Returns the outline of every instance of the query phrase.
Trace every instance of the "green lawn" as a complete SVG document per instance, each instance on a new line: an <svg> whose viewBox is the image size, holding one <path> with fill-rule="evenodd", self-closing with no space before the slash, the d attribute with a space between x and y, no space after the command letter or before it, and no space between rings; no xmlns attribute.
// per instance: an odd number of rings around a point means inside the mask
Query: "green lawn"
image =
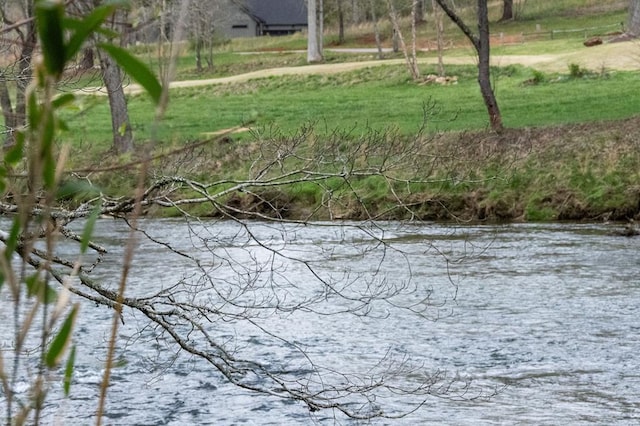
<svg viewBox="0 0 640 426"><path fill-rule="evenodd" d="M156 139L170 144L207 137L207 133L239 125L251 120L255 128L275 127L292 134L303 125L314 122L317 132L331 132L336 129L364 132L368 128L396 127L404 134L416 132L422 125L426 105L428 130L470 130L486 128L488 120L476 81L476 70L473 66L447 67L447 74L459 76L459 84L450 86L420 85L412 82L403 66L387 66L329 76L292 76L264 79L238 84L173 90L166 117L160 125L153 125L154 110L144 96L132 96L129 102L131 119L138 141ZM639 113L640 107L637 91L629 88L638 87L640 75L630 72L616 72L600 78L569 79L566 75L546 75L544 84L528 85L523 83L534 76L534 71L521 67L506 67L495 72L495 86L505 125L509 127L526 127L625 118ZM176 80L182 80L226 76L265 68L305 65L304 52L287 52L288 49L304 49L305 39L301 34L287 37L271 37L236 40L219 48L215 55L215 69L202 73L196 73L193 53L187 49L178 61ZM596 27L625 21L627 1L559 0L555 2L524 2L524 8L518 9L521 19L511 22L496 22L500 12L499 1L492 5L492 33L518 34L535 32L538 26L542 30ZM109 146L111 135L109 113L105 98L84 97L79 111L70 111L67 116L72 132L61 135L59 140L68 140L79 146ZM580 35L569 39L532 41L522 44L493 47L494 54L533 54L565 52L582 48ZM446 37L459 47L447 51L448 56L471 54L459 32L447 20ZM360 47L365 39L371 48L371 26L365 25L348 30L347 45ZM373 59L371 54L348 55L339 53L327 53L326 63ZM154 46L136 47L136 53L157 71L158 63ZM434 28L429 22L419 28L419 40L434 40ZM70 83L68 87L99 84L94 75L92 80L82 79ZM239 51L264 51L260 54L238 54ZM335 37L328 26L327 43ZM383 33L391 29L386 22L382 22ZM425 67L422 73L434 73L433 67Z"/></svg>
<svg viewBox="0 0 640 426"><path fill-rule="evenodd" d="M230 85L219 85L173 90L167 114L159 128L158 138L166 142L178 142L204 138L206 133L239 125L251 120L256 128L272 126L291 134L305 124L315 123L319 133L350 129L358 133L370 128L397 127L403 134L415 133L422 124L425 107L429 110L428 131L478 129L487 127L487 116L475 78L474 66L448 67L449 74L459 76L459 83L453 86L421 85L411 82L403 66L385 66L340 74L326 75L274 77ZM573 79L566 75L546 75L547 82L536 85L524 84L534 75L532 70L517 66L496 69L496 91L507 127L547 126L556 124L617 119L636 115L640 110L640 93L628 88L640 86L640 74L632 72L617 72L602 76L596 74L580 79ZM106 99L88 97L85 101L90 106L80 115L68 116L68 122L74 133L61 136L77 143L108 144L110 139L110 122ZM150 139L154 112L151 103L143 96L133 96L129 103L131 118L138 140ZM424 73L435 71L427 66Z"/></svg>

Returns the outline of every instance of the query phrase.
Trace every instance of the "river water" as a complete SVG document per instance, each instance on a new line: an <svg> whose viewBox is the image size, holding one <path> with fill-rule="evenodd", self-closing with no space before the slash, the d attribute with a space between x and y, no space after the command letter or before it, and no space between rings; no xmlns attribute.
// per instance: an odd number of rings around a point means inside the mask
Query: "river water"
<svg viewBox="0 0 640 426"><path fill-rule="evenodd" d="M640 239L613 236L611 225L579 224L520 224L500 226L462 226L388 223L378 226L346 224L342 227L252 224L250 230L261 241L287 255L274 262L267 249L254 243L243 228L231 222L200 223L190 234L181 221L163 220L142 223L154 237L204 258L212 254L219 267L210 272L227 283L265 261L272 265L291 298L300 297L295 291L318 288L313 276L296 259L304 259L323 279L355 283L345 291L358 293L368 286L405 289L387 302L377 302L358 314L323 315L353 306L350 302L337 300L318 307L324 314L301 312L259 316L260 326L301 347L314 362L332 369L359 373L375 369L379 360L404 360L418 367L398 378L411 384L439 374L440 379L432 390L438 394L451 379L458 379L447 393L425 398L424 406L415 406L424 398L386 394L376 401L388 414L411 412L400 420L373 419L370 424L604 424L640 424ZM117 425L337 424L361 424L334 412L310 412L303 404L245 391L225 382L205 361L175 351L175 347L157 335L141 315L126 311L119 336L120 346L108 396L106 424ZM63 399L55 381L45 414L46 424L90 424L93 419L111 319L110 310L84 302L76 328L77 362L70 398ZM141 296L194 276L187 262L148 240L140 240L127 295ZM243 354L267 363L300 365L300 353L249 324L221 324L220 336L226 336ZM96 239L114 253L97 268L98 277L115 286L127 230L116 222L104 220L98 224ZM0 312L2 350L11 348L10 312ZM426 308L422 316L396 306L412 306L414 311Z"/></svg>

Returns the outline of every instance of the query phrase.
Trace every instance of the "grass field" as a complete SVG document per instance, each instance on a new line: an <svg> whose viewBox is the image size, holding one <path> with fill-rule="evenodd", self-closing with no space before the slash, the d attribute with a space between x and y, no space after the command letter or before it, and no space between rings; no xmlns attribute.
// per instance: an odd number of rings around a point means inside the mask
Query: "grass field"
<svg viewBox="0 0 640 426"><path fill-rule="evenodd" d="M402 65L377 67L341 74L275 77L228 85L217 85L174 90L166 117L160 125L158 134L161 140L169 143L205 138L207 133L248 123L257 128L274 126L285 132L294 132L303 125L314 123L320 132L330 132L336 129L352 129L357 132L372 128L398 127L403 134L415 133L423 124L426 109L428 130L478 130L487 127L487 117L475 78L475 68L471 66L448 66L448 74L458 76L458 83L453 85L421 85L412 81ZM640 74L633 72L603 72L592 70L579 78L571 77L569 68L564 74L544 74L518 65L495 69L495 89L503 112L505 125L509 127L529 127L625 118L638 113L640 94L628 88L640 85ZM110 140L109 113L105 99L88 97L85 101L88 107L77 119L70 117L68 122L75 132L68 135L75 143L89 143L107 147ZM150 139L154 112L149 102L142 96L133 96L129 103L132 122L138 140ZM424 67L424 73L435 72L434 67ZM532 84L535 76L539 84Z"/></svg>
<svg viewBox="0 0 640 426"><path fill-rule="evenodd" d="M353 129L356 133L372 128L398 127L403 135L415 132L423 125L426 105L428 130L479 130L487 126L486 114L480 95L473 66L447 66L447 73L458 77L458 84L449 86L423 85L412 82L403 66L386 66L333 75L275 77L233 84L173 90L167 117L157 126L152 124L155 111L142 96L131 96L129 103L132 124L139 142L156 137L161 145L205 138L208 133L250 122L255 128L274 127L290 133L309 123L314 123L319 131L330 132L336 129ZM544 75L536 70L515 66L495 68L494 77L496 91L507 127L536 127L560 124L625 118L637 114L640 101L635 92L627 89L638 84L638 75L631 72L611 72L595 69L582 78L569 78L569 68L562 73ZM600 27L622 22L626 19L627 1L561 0L554 2L516 2L517 21L496 23L500 10L498 2L492 8L492 33L512 35L541 33L527 42L493 47L494 54L547 54L581 49L581 34L565 33L573 38L549 39L548 31ZM215 53L213 70L197 73L192 53L185 44L177 65L177 80L199 79L226 76L267 68L305 65L305 52L291 52L287 49L304 49L306 40L302 34L290 36L236 40L224 45ZM68 121L74 132L62 136L77 146L92 146L107 150L111 136L108 107L105 98L82 97L80 110L69 112ZM448 22L446 35L451 47L446 56L470 55L470 50L462 35ZM371 47L371 25L351 28L347 33L347 46ZM374 54L351 54L327 52L326 63L374 59ZM153 46L138 46L135 51L156 70L159 66ZM419 43L435 39L434 30L427 15L427 24L419 27ZM97 84L96 77L71 81L70 88ZM384 21L381 25L386 46L390 45L390 27ZM325 44L331 45L333 35L329 26ZM423 73L435 73L434 66L423 66ZM256 54L238 54L241 51L265 52ZM436 52L422 52L422 56L434 56ZM526 84L533 79L540 84Z"/></svg>

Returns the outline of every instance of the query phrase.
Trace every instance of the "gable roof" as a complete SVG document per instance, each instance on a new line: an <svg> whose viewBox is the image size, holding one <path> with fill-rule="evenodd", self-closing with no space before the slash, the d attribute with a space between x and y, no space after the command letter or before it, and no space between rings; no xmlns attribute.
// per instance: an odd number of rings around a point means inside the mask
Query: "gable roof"
<svg viewBox="0 0 640 426"><path fill-rule="evenodd" d="M307 9L305 0L243 0L249 13L260 21L267 25L307 25Z"/></svg>

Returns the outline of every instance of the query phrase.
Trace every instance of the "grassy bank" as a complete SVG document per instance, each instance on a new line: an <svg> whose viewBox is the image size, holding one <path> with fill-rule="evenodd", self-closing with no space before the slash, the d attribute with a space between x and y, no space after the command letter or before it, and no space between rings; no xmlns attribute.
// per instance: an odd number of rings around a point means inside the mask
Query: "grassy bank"
<svg viewBox="0 0 640 426"><path fill-rule="evenodd" d="M151 176L176 175L202 182L218 182L210 187L210 194L218 194L230 186L231 182L253 176L277 154L285 152L294 154L260 179L276 179L267 187L259 183L217 199L218 207L205 203L184 207L191 213L202 216L233 214L242 209L258 215L298 219L400 219L486 221L628 220L640 218L640 125L640 117L623 120L508 130L501 136L483 131L430 134L407 136L390 131L325 136L311 129L293 134L265 134L260 140L234 141L224 138L181 148L177 154L167 154L154 162ZM136 180L137 168L133 166L108 172L91 171L90 176L93 183L124 195L131 190ZM325 176L309 181L309 172L289 175L296 182L288 183L274 177L299 167L306 168ZM121 158L103 156L93 169L122 162ZM174 200L194 194L183 190L172 193ZM177 210L151 210L149 214L178 214ZM385 169L383 174L369 172Z"/></svg>
<svg viewBox="0 0 640 426"><path fill-rule="evenodd" d="M330 217L361 219L368 218L479 221L624 220L638 217L640 213L640 139L636 136L640 128L640 117L623 121L512 130L500 135L479 132L451 133L428 137L411 160L405 159L397 171L391 173L397 180L379 177L366 177L348 185L338 182L315 185L293 186L265 196L280 204L288 204L282 211L295 217L316 211L317 218L327 218L331 207ZM335 203L329 206L326 200L328 188ZM420 181L407 184L405 178ZM244 202L256 202L251 196Z"/></svg>

